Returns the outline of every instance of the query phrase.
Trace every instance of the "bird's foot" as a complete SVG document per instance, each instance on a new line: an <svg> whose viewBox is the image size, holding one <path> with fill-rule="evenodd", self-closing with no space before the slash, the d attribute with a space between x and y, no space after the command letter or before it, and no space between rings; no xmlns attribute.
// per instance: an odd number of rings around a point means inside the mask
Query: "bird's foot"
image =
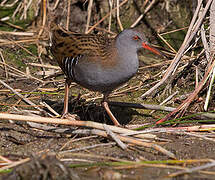
<svg viewBox="0 0 215 180"><path fill-rule="evenodd" d="M80 118L77 114L63 113L61 117L61 119L65 119L74 120L80 120Z"/></svg>

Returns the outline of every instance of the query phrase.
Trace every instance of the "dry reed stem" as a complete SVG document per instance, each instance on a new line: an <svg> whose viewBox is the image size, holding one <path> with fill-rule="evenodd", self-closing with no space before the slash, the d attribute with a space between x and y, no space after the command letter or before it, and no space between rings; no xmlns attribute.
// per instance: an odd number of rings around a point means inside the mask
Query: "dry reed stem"
<svg viewBox="0 0 215 180"><path fill-rule="evenodd" d="M175 155L172 153L168 151L160 146L159 145L147 142L144 142L140 139L131 137L127 137L119 135L117 135L115 136L121 140L121 141L126 142L130 144L141 146L154 149L169 157L173 159L176 159ZM79 133L82 134L93 134L105 137L107 138L108 137L107 133L103 130L91 129L93 130L84 130L86 131L80 130L76 130L76 134L78 131L78 135Z"/></svg>
<svg viewBox="0 0 215 180"><path fill-rule="evenodd" d="M17 7L14 11L12 17L12 19L14 19L16 15L19 11L22 6L22 2L20 2Z"/></svg>
<svg viewBox="0 0 215 180"><path fill-rule="evenodd" d="M60 0L56 0L56 1L53 8L51 8L49 7L50 10L53 11L56 9L59 4Z"/></svg>
<svg viewBox="0 0 215 180"><path fill-rule="evenodd" d="M0 155L0 159L8 163L12 163L14 161L12 161L7 158L5 158L5 157Z"/></svg>
<svg viewBox="0 0 215 180"><path fill-rule="evenodd" d="M68 146L70 144L71 144L78 141L87 140L92 138L96 138L99 136L97 136L93 135L95 136L90 136L73 139L75 138L73 138L65 143L60 149L61 152L66 146Z"/></svg>
<svg viewBox="0 0 215 180"><path fill-rule="evenodd" d="M48 65L44 64L32 63L27 63L28 65L38 67L42 67L52 69L60 70L62 69L58 66Z"/></svg>
<svg viewBox="0 0 215 180"><path fill-rule="evenodd" d="M85 32L86 34L89 28L90 23L91 15L92 10L93 0L89 0L87 12L88 12L87 20Z"/></svg>
<svg viewBox="0 0 215 180"><path fill-rule="evenodd" d="M119 8L119 0L117 0L117 21L119 25L121 31L123 31L123 27L119 16L120 13L118 12L120 11Z"/></svg>
<svg viewBox="0 0 215 180"><path fill-rule="evenodd" d="M86 33L87 34L91 32L94 28L102 22L108 17L110 16L112 12L113 12L118 8L116 7L113 9L106 15L100 20L89 29ZM120 7L125 4L128 0L124 0L123 2L119 4L119 8Z"/></svg>
<svg viewBox="0 0 215 180"><path fill-rule="evenodd" d="M1 171L9 169L17 166L25 163L31 160L29 159L31 158L27 158L25 159L21 159L23 160L13 162L10 164L6 166L1 167L0 170Z"/></svg>
<svg viewBox="0 0 215 180"><path fill-rule="evenodd" d="M11 87L1 80L0 79L0 83L9 89L23 100L27 103L31 105L33 105L31 106L38 110L42 112L44 112L44 110L39 107L28 99L26 98L22 95L16 91Z"/></svg>
<svg viewBox="0 0 215 180"><path fill-rule="evenodd" d="M111 26L112 16L112 12L109 17L108 31L109 33L111 30ZM110 8L110 11L112 11L113 7L113 0L108 0Z"/></svg>
<svg viewBox="0 0 215 180"><path fill-rule="evenodd" d="M210 52L209 45L206 38L206 34L204 29L204 25L202 25L201 28L200 33L201 31L201 37L202 41L205 51L206 58L209 63L210 57Z"/></svg>
<svg viewBox="0 0 215 180"><path fill-rule="evenodd" d="M156 1L157 0L151 0L153 1L149 3L151 4L147 5L149 6L145 8L144 13L140 15L137 19L130 27L132 28L136 26L141 20L144 16L152 7ZM148 1L145 1L143 7L145 7L145 6Z"/></svg>
<svg viewBox="0 0 215 180"><path fill-rule="evenodd" d="M159 34L157 34L162 41L171 49L173 53L177 53L177 52L165 39Z"/></svg>
<svg viewBox="0 0 215 180"><path fill-rule="evenodd" d="M71 8L71 0L67 0L67 14L66 27L67 32L69 29L70 20Z"/></svg>
<svg viewBox="0 0 215 180"><path fill-rule="evenodd" d="M8 45L22 43L35 43L35 45L38 41L38 39L36 38L32 38L30 39L26 39L22 40L12 41L5 40L5 42L0 42L0 46Z"/></svg>
<svg viewBox="0 0 215 180"><path fill-rule="evenodd" d="M17 43L15 42L10 38L7 38L11 41L15 43L14 44L15 44L18 46L32 56L36 58L39 58L27 49L18 43L16 44Z"/></svg>
<svg viewBox="0 0 215 180"><path fill-rule="evenodd" d="M177 109L170 113L166 116L157 122L155 123L157 124L161 123L165 121L171 117L172 116L178 113L177 117L178 116L179 116L183 115L190 104L195 98L203 87L207 81L209 77L212 72L212 71L215 66L215 61L212 62L214 63L210 65L204 75L204 76L201 81L198 86L188 98L184 101L183 102L178 108L177 106ZM214 53L212 56L211 54L211 61L212 61L214 57Z"/></svg>
<svg viewBox="0 0 215 180"><path fill-rule="evenodd" d="M206 124L202 124L204 125L194 126L179 127L171 128L156 128L147 130L139 131L141 134L141 132L144 133L159 132L196 132L211 131L215 129L215 124L208 125Z"/></svg>
<svg viewBox="0 0 215 180"><path fill-rule="evenodd" d="M0 35L5 35L9 34L7 35L21 36L32 36L30 37L34 36L34 33L32 32L16 32L4 31L0 31Z"/></svg>
<svg viewBox="0 0 215 180"><path fill-rule="evenodd" d="M27 75L27 74L11 66L7 64L0 62L0 64L7 66L7 67L16 72L21 74L21 76L23 76L27 78L33 79L39 81L41 83L46 83L40 79L37 78L31 75Z"/></svg>
<svg viewBox="0 0 215 180"><path fill-rule="evenodd" d="M206 7L205 7L201 17L198 20L197 17L199 13L200 9L200 8L202 4L202 0L199 2L193 17L191 22L187 33L183 43L182 44L180 48L173 61L168 68L162 79L155 85L142 95L141 98L143 98L150 94L156 89L166 82L166 81L170 75L172 75L173 72L177 66L180 60L183 55L189 44L195 36L199 28L202 23L205 16L209 8L212 1L213 0L209 0L206 5Z"/></svg>
<svg viewBox="0 0 215 180"><path fill-rule="evenodd" d="M179 93L179 91L175 91L172 95L169 96L158 105L163 105L172 99L175 95ZM155 110L153 110L149 113L151 114L155 112Z"/></svg>
<svg viewBox="0 0 215 180"><path fill-rule="evenodd" d="M12 3L10 5L8 1L7 3L8 0L3 0L0 5L0 6L9 7L13 7L18 1L19 0L14 0L14 2L10 2Z"/></svg>
<svg viewBox="0 0 215 180"><path fill-rule="evenodd" d="M43 18L42 21L42 25L40 30L38 34L38 39L39 39L43 32L45 27L47 14L47 0L42 0L43 4L42 2L42 8L43 6L42 11Z"/></svg>
<svg viewBox="0 0 215 180"><path fill-rule="evenodd" d="M71 118L69 119L52 118L44 117L36 117L20 115L10 114L4 113L0 113L0 119L10 120L27 121L41 123L59 124L75 126L82 126L94 128L104 130L103 124L90 121L79 121ZM119 127L108 125L107 125L113 132L118 133L124 133L135 132L135 131ZM137 138L147 138L152 139L156 138L156 136L152 134L146 134L142 135L134 136Z"/></svg>
<svg viewBox="0 0 215 180"><path fill-rule="evenodd" d="M23 3L24 5L24 9L23 13L20 17L20 20L25 19L27 19L27 12L29 9L30 5L31 5L33 0L29 0L28 3L27 5L27 3Z"/></svg>
<svg viewBox="0 0 215 180"><path fill-rule="evenodd" d="M180 166L173 165L159 164L146 164L142 163L144 164L138 164L126 165L128 166L124 165L116 167L113 167L113 169L121 170L124 169L131 169L145 167L151 167L160 168L173 169L177 169L187 171L188 169L188 168ZM211 175L215 175L215 173L210 171L211 172L207 171L204 171L200 170L199 173ZM203 162L201 160L197 160L197 164L199 161L199 163ZM178 175L177 173L176 175Z"/></svg>
<svg viewBox="0 0 215 180"><path fill-rule="evenodd" d="M188 29L190 27L182 27L184 28L180 28L173 30L162 33L159 33L160 37L161 36L168 34L174 33L182 30Z"/></svg>
<svg viewBox="0 0 215 180"><path fill-rule="evenodd" d="M37 117L18 115L12 114L0 113L0 119L5 120L12 120L32 122L43 123L60 124L76 126L82 126L94 128L98 129L102 129L96 134L105 137L107 137L108 136L106 132L101 130L104 130L103 124L93 122L89 121L80 121L69 119L71 120L65 119L50 118L42 117ZM174 159L175 159L175 155L158 145L151 143L142 142L142 141L135 139L137 138L126 137L118 135L116 135L121 141L137 145L155 149L156 150ZM114 126L107 125L113 132L118 133L125 133L132 132L132 130L129 130L127 129ZM151 138L156 136L149 134L145 134L143 135L138 135L135 137L142 138L147 138L145 137Z"/></svg>
<svg viewBox="0 0 215 180"><path fill-rule="evenodd" d="M165 106L151 104L147 104L141 103L142 104L136 103L119 102L110 101L109 104L109 105L114 106L126 107L128 108L145 109L163 111L173 112L177 110L177 108ZM203 118L215 119L215 114L213 113L199 112L195 114L195 117L202 119ZM158 123L162 123L160 121L156 122Z"/></svg>
<svg viewBox="0 0 215 180"><path fill-rule="evenodd" d="M2 61L4 64L3 63L4 69L6 80L7 81L9 76L8 73L8 69L6 65L5 66L6 63L3 55L1 49L0 52L0 56L2 60Z"/></svg>
<svg viewBox="0 0 215 180"><path fill-rule="evenodd" d="M128 148L127 147L114 133L110 130L106 124L103 124L103 126L106 131L107 135L111 136L111 137L118 145L120 147L124 150Z"/></svg>
<svg viewBox="0 0 215 180"><path fill-rule="evenodd" d="M208 163L204 165L199 166L187 169L174 173L168 175L167 177L174 177L185 174L191 173L202 170L207 168L214 167L215 165L215 161L214 161L210 163Z"/></svg>

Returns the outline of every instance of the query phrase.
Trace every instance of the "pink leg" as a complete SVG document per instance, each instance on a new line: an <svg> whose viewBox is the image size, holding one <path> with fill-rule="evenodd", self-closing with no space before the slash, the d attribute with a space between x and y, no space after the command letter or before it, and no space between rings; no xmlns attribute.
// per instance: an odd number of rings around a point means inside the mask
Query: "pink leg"
<svg viewBox="0 0 215 180"><path fill-rule="evenodd" d="M67 79L66 78L65 85L65 90L64 103L64 107L63 112L61 117L62 119L65 118L74 118L78 115L72 115L68 113L68 107L69 93L69 87L72 81Z"/></svg>
<svg viewBox="0 0 215 180"><path fill-rule="evenodd" d="M105 109L110 118L114 124L114 125L119 126L121 125L119 123L111 111L107 102L107 98L108 94L104 94L104 96L103 100L102 105Z"/></svg>

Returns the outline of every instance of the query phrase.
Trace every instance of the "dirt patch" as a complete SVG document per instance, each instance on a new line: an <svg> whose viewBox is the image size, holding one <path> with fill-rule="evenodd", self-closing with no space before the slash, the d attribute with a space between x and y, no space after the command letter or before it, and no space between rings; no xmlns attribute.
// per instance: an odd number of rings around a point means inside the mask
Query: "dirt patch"
<svg viewBox="0 0 215 180"><path fill-rule="evenodd" d="M9 174L1 174L2 179L10 179L16 177L29 177L30 175L36 179L40 179L42 177L48 177L51 179L67 179L69 176L72 180L74 177L82 179L101 179L107 176L118 177L125 179L131 179L164 178L168 174L176 171L178 166L183 167L183 166L175 164L173 166L170 162L171 168L166 167L147 167L147 164L139 166L112 165L108 167L104 162L125 161L130 161L137 162L141 160L148 161L157 161L168 160L169 158L153 149L133 146L126 150L122 150L118 145L109 144L113 141L100 137L89 137L89 139L84 139L85 136L75 136L67 134L49 132L33 129L24 124L13 124L4 122L0 122L0 139L1 137L0 145L1 155L11 160L16 161L30 157L30 162L24 163L16 168ZM209 141L188 135L171 133L156 133L157 137L168 140L168 142L156 142L166 149L174 153L178 159L190 160L199 159L212 159L214 156L214 142ZM213 179L213 175L208 175L206 171L199 173L194 173L182 176L180 179L205 179ZM200 160L200 162L188 164L183 163L188 167L198 166L202 164ZM86 147L102 144L102 146L88 148ZM79 138L84 138L76 142L71 141ZM215 170L214 168L210 168L210 172ZM93 163L101 163L101 165L95 164L94 166ZM87 148L84 150L77 150L82 148ZM72 164L73 168L69 168ZM73 167L75 164L78 167Z"/></svg>

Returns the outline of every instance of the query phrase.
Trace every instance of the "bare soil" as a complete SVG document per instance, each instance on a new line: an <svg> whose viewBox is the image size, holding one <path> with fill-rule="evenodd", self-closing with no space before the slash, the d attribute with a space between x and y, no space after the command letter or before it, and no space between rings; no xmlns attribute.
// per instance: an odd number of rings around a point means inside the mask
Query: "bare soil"
<svg viewBox="0 0 215 180"><path fill-rule="evenodd" d="M1 138L0 145L0 154L11 160L18 160L30 157L30 161L14 168L11 173L1 173L0 176L3 179L14 179L20 177L20 179L40 179L43 177L48 177L51 179L166 179L169 174L180 170L173 167L179 165L175 164L170 168L168 167L130 166L121 166L92 165L84 167L83 164L111 162L115 159L134 162L142 160L147 161L154 161L169 160L169 158L155 150L148 148L132 146L131 144L127 150L123 150L116 145L110 144L113 140L97 136L93 136L88 139L84 140L85 135L73 135L68 132L58 133L30 127L27 123L17 122L0 121L0 134ZM162 133L154 133L159 138L164 140L155 142L176 155L177 159L190 160L199 159L213 159L215 149L214 142L182 133L166 132ZM151 110L141 110L126 108L112 107L113 112L116 116L120 123L124 125L154 123L156 118L165 114L164 112L156 112L151 115ZM85 99L81 99L70 104L70 111L79 115L82 120L93 120L98 122L111 124L111 122L100 106L100 100L96 103L89 102L84 104ZM32 96L35 102L44 101L50 104L51 107L60 113L63 106L63 95L37 95ZM176 179L214 179L214 175L211 175L205 171L200 173L192 173L177 177ZM23 80L17 83L16 82L9 84L15 88L22 88L22 92L35 88L35 82ZM126 94L122 97L111 98L112 100L119 101L131 102L139 96L139 91ZM4 103L14 103L16 97L7 93L1 96ZM183 164L187 167L199 166L203 163L199 163ZM82 164L82 167L76 167L70 168L70 165ZM51 125L57 128L68 128L68 126L60 126ZM100 146L88 149L87 147L100 144ZM76 149L74 152L66 152L64 151ZM133 85L134 81L132 79L129 84ZM197 123L193 123L185 125L197 125ZM209 171L214 171L214 168L210 168ZM80 138L84 138L77 141L73 141ZM72 89L80 88L77 86ZM87 148L82 150L78 148ZM102 157L108 158L108 160Z"/></svg>

